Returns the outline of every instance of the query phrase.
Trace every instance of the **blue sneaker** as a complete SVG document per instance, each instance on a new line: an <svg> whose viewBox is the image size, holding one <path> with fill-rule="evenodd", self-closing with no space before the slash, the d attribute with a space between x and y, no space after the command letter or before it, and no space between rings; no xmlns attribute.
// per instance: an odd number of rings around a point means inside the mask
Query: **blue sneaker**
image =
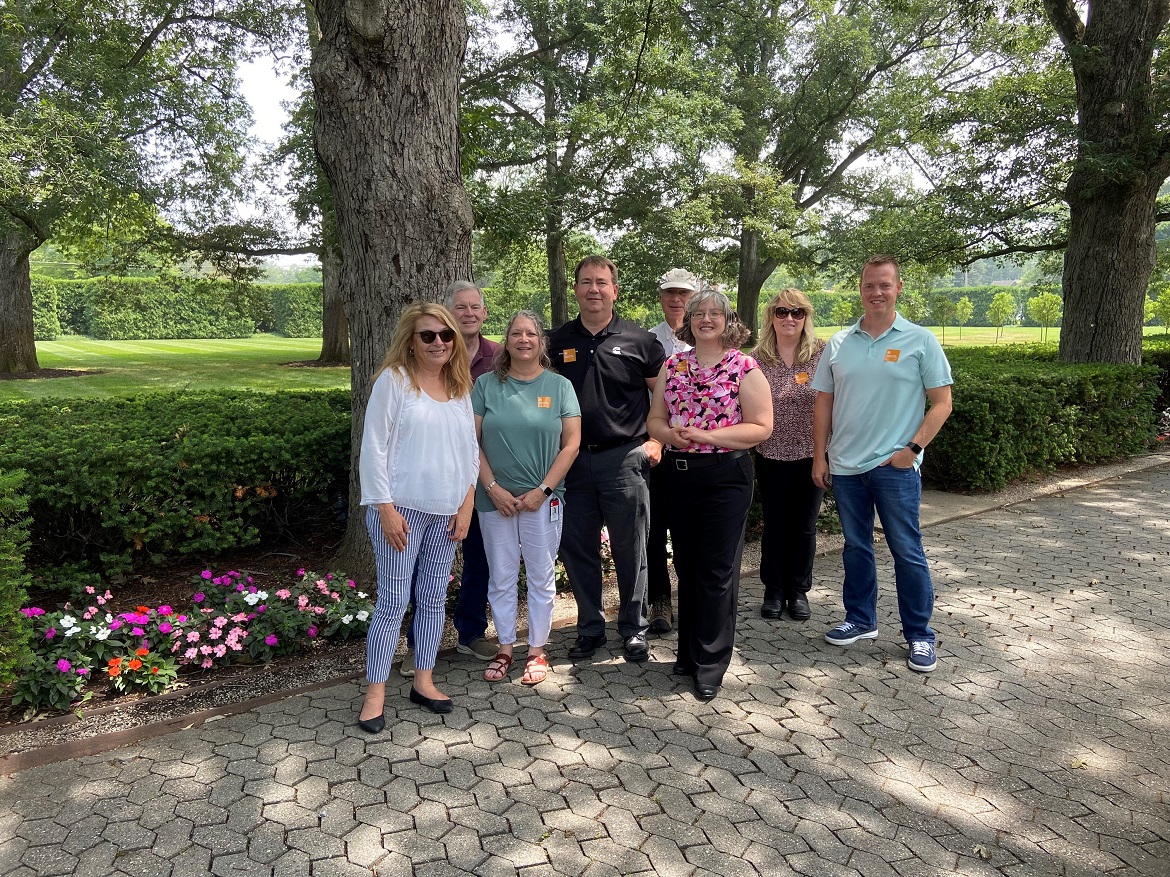
<svg viewBox="0 0 1170 877"><path fill-rule="evenodd" d="M864 627L845 620L825 634L825 639L828 643L839 646L844 646L852 644L861 639L875 639L879 636L877 626Z"/></svg>
<svg viewBox="0 0 1170 877"><path fill-rule="evenodd" d="M937 659L934 645L927 641L912 641L908 643L910 652L907 662L909 669L919 672L929 672L935 670L937 665Z"/></svg>

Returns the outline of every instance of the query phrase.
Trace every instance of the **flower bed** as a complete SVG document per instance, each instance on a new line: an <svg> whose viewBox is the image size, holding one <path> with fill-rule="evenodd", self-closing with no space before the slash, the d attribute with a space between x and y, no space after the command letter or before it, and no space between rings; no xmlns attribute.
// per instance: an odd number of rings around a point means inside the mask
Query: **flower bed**
<svg viewBox="0 0 1170 877"><path fill-rule="evenodd" d="M177 685L184 670L208 670L234 663L265 663L276 657L306 650L317 640L343 641L366 634L373 609L372 597L359 589L353 580L331 573L319 576L301 569L289 585L261 589L251 577L233 570L218 575L206 569L196 579L189 609L178 609L170 605L140 606L116 614L105 609L113 595L88 585L80 597L51 612L37 606L21 609L33 626L32 651L16 684L13 703L36 711L47 709L62 711L74 708L105 688L124 694L158 694Z"/></svg>

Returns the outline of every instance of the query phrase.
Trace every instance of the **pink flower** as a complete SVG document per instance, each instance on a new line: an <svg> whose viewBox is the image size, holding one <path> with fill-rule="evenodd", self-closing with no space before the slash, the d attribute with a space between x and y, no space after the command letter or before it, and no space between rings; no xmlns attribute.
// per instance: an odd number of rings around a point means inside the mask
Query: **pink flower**
<svg viewBox="0 0 1170 877"><path fill-rule="evenodd" d="M197 604L202 602L206 599L206 595L202 592L198 592L193 595L193 602L197 603Z"/></svg>
<svg viewBox="0 0 1170 877"><path fill-rule="evenodd" d="M351 589L356 587L354 580L350 579L348 580L347 581L347 587L351 588Z"/></svg>
<svg viewBox="0 0 1170 877"><path fill-rule="evenodd" d="M80 676L85 676L89 674L89 668L82 667L77 669L76 673Z"/></svg>
<svg viewBox="0 0 1170 877"><path fill-rule="evenodd" d="M308 638L315 638L318 633L318 628L314 625L310 625L307 631Z"/></svg>
<svg viewBox="0 0 1170 877"><path fill-rule="evenodd" d="M253 577L249 576L244 580L249 584L252 584L254 581Z"/></svg>
<svg viewBox="0 0 1170 877"><path fill-rule="evenodd" d="M85 593L90 594L92 594L91 595L95 593L95 588L92 586L86 586L85 589Z"/></svg>
<svg viewBox="0 0 1170 877"><path fill-rule="evenodd" d="M228 619L223 616L216 617L212 623L215 629L221 629L227 625Z"/></svg>
<svg viewBox="0 0 1170 877"><path fill-rule="evenodd" d="M210 669L214 665L214 661L212 657L206 657L201 663L201 667L205 669Z"/></svg>
<svg viewBox="0 0 1170 877"><path fill-rule="evenodd" d="M236 587L236 591L241 593L245 592L245 586L242 584L238 584Z"/></svg>
<svg viewBox="0 0 1170 877"><path fill-rule="evenodd" d="M29 618L40 616L45 614L45 610L37 607L31 607L29 608L24 608L20 610L22 614Z"/></svg>
<svg viewBox="0 0 1170 877"><path fill-rule="evenodd" d="M134 627L130 632L132 636L137 637L141 637L145 635L145 633L143 629L139 627Z"/></svg>
<svg viewBox="0 0 1170 877"><path fill-rule="evenodd" d="M200 636L198 631L189 631L186 637L187 641L193 643L199 640Z"/></svg>
<svg viewBox="0 0 1170 877"><path fill-rule="evenodd" d="M158 628L160 633L165 634L171 633L173 629L172 625L168 622L161 622Z"/></svg>
<svg viewBox="0 0 1170 877"><path fill-rule="evenodd" d="M207 635L208 639L213 640L219 639L222 634L221 628L212 627L207 631Z"/></svg>
<svg viewBox="0 0 1170 877"><path fill-rule="evenodd" d="M68 673L72 669L71 665L69 661L63 658L58 660L56 665L58 670L62 673Z"/></svg>
<svg viewBox="0 0 1170 877"><path fill-rule="evenodd" d="M207 580L212 579L213 575L210 570L204 570L201 574L202 579Z"/></svg>
<svg viewBox="0 0 1170 877"><path fill-rule="evenodd" d="M326 580L331 581L332 581L333 577L333 573L327 573L326 578Z"/></svg>
<svg viewBox="0 0 1170 877"><path fill-rule="evenodd" d="M109 623L110 630L112 631L120 629L123 625L123 621L120 619L116 619Z"/></svg>
<svg viewBox="0 0 1170 877"><path fill-rule="evenodd" d="M172 609L169 605L165 605L158 607L157 613L161 616L168 616L174 613Z"/></svg>
<svg viewBox="0 0 1170 877"><path fill-rule="evenodd" d="M326 611L325 607L320 607L316 606L312 608L312 612L317 615L323 615Z"/></svg>
<svg viewBox="0 0 1170 877"><path fill-rule="evenodd" d="M301 594L297 600L297 604L299 609L303 610L307 607L309 603L309 599L307 595Z"/></svg>
<svg viewBox="0 0 1170 877"><path fill-rule="evenodd" d="M180 614L176 620L180 623L185 623L187 620L187 616L183 614Z"/></svg>
<svg viewBox="0 0 1170 877"><path fill-rule="evenodd" d="M55 637L57 632L55 628L50 627L46 630L45 637L46 639L51 640Z"/></svg>
<svg viewBox="0 0 1170 877"><path fill-rule="evenodd" d="M188 648L184 653L184 658L188 661L193 661L197 657L198 653L197 648Z"/></svg>
<svg viewBox="0 0 1170 877"><path fill-rule="evenodd" d="M276 596L280 599L285 600L291 598L291 592L287 589L281 589L276 591Z"/></svg>
<svg viewBox="0 0 1170 877"><path fill-rule="evenodd" d="M337 601L339 600L339 593L337 592L330 592L329 596L332 600Z"/></svg>
<svg viewBox="0 0 1170 877"><path fill-rule="evenodd" d="M269 634L265 639L265 643L269 646L276 646L279 641L275 634Z"/></svg>
<svg viewBox="0 0 1170 877"><path fill-rule="evenodd" d="M296 574L299 578L305 576L306 572L305 568L301 568L297 570Z"/></svg>
<svg viewBox="0 0 1170 877"><path fill-rule="evenodd" d="M83 619L88 620L92 619L98 612L98 609L95 607L89 607L83 615Z"/></svg>
<svg viewBox="0 0 1170 877"><path fill-rule="evenodd" d="M226 655L227 649L225 645L219 644L214 648L214 653L217 658L222 658Z"/></svg>

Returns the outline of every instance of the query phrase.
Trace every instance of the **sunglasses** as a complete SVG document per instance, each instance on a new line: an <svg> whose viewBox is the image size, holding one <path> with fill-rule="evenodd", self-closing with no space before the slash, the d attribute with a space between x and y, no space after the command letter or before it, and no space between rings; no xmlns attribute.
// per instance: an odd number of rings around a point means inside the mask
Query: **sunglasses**
<svg viewBox="0 0 1170 877"><path fill-rule="evenodd" d="M437 332L433 330L424 330L414 333L420 336L423 343L428 344L432 343L437 336L443 343L449 343L453 341L456 334L454 330L447 328Z"/></svg>
<svg viewBox="0 0 1170 877"><path fill-rule="evenodd" d="M799 307L790 309L782 306L774 307L773 314L774 317L786 318L790 315L796 320L804 319L808 313L805 308Z"/></svg>

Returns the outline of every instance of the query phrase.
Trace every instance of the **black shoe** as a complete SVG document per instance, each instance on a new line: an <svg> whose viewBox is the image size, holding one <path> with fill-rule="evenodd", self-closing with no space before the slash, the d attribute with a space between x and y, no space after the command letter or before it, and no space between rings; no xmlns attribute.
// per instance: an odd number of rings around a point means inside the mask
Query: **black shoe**
<svg viewBox="0 0 1170 877"><path fill-rule="evenodd" d="M579 635L574 644L567 653L568 658L574 660L588 658L592 657L599 647L606 645L606 636L603 634L598 636Z"/></svg>
<svg viewBox="0 0 1170 877"><path fill-rule="evenodd" d="M627 661L638 662L645 661L648 657L649 653L647 641L645 634L638 633L632 635L625 639L623 646L624 655Z"/></svg>
<svg viewBox="0 0 1170 877"><path fill-rule="evenodd" d="M789 598L787 607L789 616L792 620L799 621L805 621L810 619L811 615L810 607L807 598L802 592Z"/></svg>
<svg viewBox="0 0 1170 877"><path fill-rule="evenodd" d="M777 596L766 596L761 609L761 616L766 619L781 619L783 610L783 601L781 597Z"/></svg>
<svg viewBox="0 0 1170 877"><path fill-rule="evenodd" d="M695 670L694 668L682 663L676 662L673 666L671 672L673 676L693 677Z"/></svg>
<svg viewBox="0 0 1170 877"><path fill-rule="evenodd" d="M696 681L694 687L694 691L696 698L700 701L707 702L712 700L717 696L720 686Z"/></svg>
<svg viewBox="0 0 1170 877"><path fill-rule="evenodd" d="M439 714L451 713L454 708L452 700L448 698L440 699L427 698L419 693L412 686L410 690L409 698L412 703L419 705L432 712Z"/></svg>
<svg viewBox="0 0 1170 877"><path fill-rule="evenodd" d="M364 731L371 734L377 734L384 730L385 726L384 712L377 716L369 719L358 719L358 726Z"/></svg>

